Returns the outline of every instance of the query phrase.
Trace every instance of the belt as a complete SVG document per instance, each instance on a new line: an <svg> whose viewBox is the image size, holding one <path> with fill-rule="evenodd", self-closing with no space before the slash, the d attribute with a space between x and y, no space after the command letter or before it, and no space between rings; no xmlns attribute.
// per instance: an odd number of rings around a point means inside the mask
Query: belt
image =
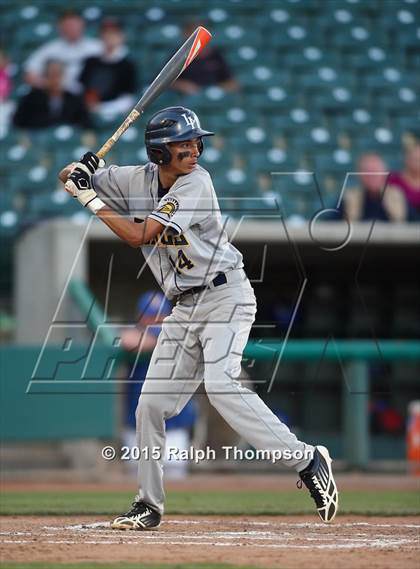
<svg viewBox="0 0 420 569"><path fill-rule="evenodd" d="M203 291L209 288L209 285L205 285L203 286L199 286L193 287L184 291L176 297L178 301L184 297L190 294L195 294ZM227 278L225 273L219 273L209 284L217 287L227 283Z"/></svg>

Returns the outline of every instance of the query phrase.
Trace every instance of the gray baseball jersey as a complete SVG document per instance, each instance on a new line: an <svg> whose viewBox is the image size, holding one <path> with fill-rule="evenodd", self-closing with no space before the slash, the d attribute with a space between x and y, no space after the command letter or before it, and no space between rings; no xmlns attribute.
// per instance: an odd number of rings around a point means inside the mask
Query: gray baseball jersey
<svg viewBox="0 0 420 569"><path fill-rule="evenodd" d="M205 285L211 282L219 272L225 272L243 267L242 255L228 240L223 224L217 197L209 173L198 164L191 173L179 177L166 194L159 196L158 166L150 162L143 166L111 166L97 171L93 177L93 185L98 195L106 205L123 215L128 215L141 223L148 215L169 229L164 236L159 236L141 247L145 258L159 284L167 296L171 298L192 287Z"/></svg>

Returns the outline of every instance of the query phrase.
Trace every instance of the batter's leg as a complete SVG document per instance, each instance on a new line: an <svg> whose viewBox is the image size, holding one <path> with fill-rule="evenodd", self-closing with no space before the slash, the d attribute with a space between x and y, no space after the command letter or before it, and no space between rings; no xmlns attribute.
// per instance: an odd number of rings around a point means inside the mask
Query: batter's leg
<svg viewBox="0 0 420 569"><path fill-rule="evenodd" d="M193 332L184 325L177 324L173 314L165 320L151 359L146 378L142 390L136 412L137 443L140 450L139 468L138 472L139 492L135 500L142 500L162 514L164 509L163 464L165 449L165 420L180 413L203 380L204 372L201 347Z"/></svg>
<svg viewBox="0 0 420 569"><path fill-rule="evenodd" d="M271 451L288 451L289 456L278 461L300 472L309 465L315 448L299 440L289 429L268 407L257 394L242 386L237 380L240 373L242 356L255 315L256 307L252 289L248 283L228 287L222 291L213 292L215 306L203 332L200 337L203 347L205 367L205 388L211 403L234 430L256 449ZM228 316L227 323L222 322Z"/></svg>
<svg viewBox="0 0 420 569"><path fill-rule="evenodd" d="M313 447L299 440L272 412L257 395L241 385L237 380L240 370L242 356L255 315L254 295L249 284L244 284L232 290L231 286L222 292L214 292L209 295L214 299L214 306L201 337L205 364L205 386L210 401L228 423L246 440L257 449L272 451L283 451L282 463L298 471L302 483L308 488L315 503L320 518L327 523L332 522L338 510L338 493L331 466L331 459L327 449L322 446ZM227 315L228 319L224 325L223 320ZM287 459L284 454L287 449L288 453Z"/></svg>

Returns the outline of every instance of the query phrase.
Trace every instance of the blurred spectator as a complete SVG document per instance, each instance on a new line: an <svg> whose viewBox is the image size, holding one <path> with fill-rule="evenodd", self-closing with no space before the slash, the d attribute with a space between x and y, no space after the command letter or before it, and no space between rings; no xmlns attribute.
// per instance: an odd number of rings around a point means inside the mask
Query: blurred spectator
<svg viewBox="0 0 420 569"><path fill-rule="evenodd" d="M77 94L83 91L78 79L84 62L87 58L101 53L102 47L100 40L84 37L85 22L81 15L74 11L69 10L63 13L58 20L58 30L60 37L45 44L36 50L28 59L25 64L25 79L32 87L45 88L45 67L49 60L61 61L65 65L64 82L64 88L69 92Z"/></svg>
<svg viewBox="0 0 420 569"><path fill-rule="evenodd" d="M7 56L4 50L0 48L0 135L3 137L8 130L10 119L14 109L14 102L9 98L12 90L12 84L10 76L10 64Z"/></svg>
<svg viewBox="0 0 420 569"><path fill-rule="evenodd" d="M408 219L412 221L420 220L420 142L416 143L408 147L405 156L404 168L402 172L393 172L389 175L387 192L390 188L395 189L403 193L408 203L409 208Z"/></svg>
<svg viewBox="0 0 420 569"><path fill-rule="evenodd" d="M171 306L162 293L150 291L140 296L137 303L137 311L138 319L136 329L129 330L123 333L121 339L122 346L127 352L144 353L150 355L155 346L160 332L163 319L171 313ZM123 443L130 448L137 446L136 431L136 420L135 415L138 401L148 368L149 359L138 358L133 371L130 364L130 375L127 384L125 407L125 428L123 438ZM167 436L166 441L166 449L173 447L181 451L190 448L191 431L196 419L195 407L191 399L180 414L166 421ZM167 478L181 478L187 474L188 461L167 460L165 464L165 474ZM137 469L136 463L131 464Z"/></svg>
<svg viewBox="0 0 420 569"><path fill-rule="evenodd" d="M269 316L269 320L273 320L279 333L286 334L292 324L293 326L294 335L297 335L302 323L302 310L295 311L296 308L294 299L289 298L285 295L281 295L278 299L274 299L270 304L270 309L271 313Z"/></svg>
<svg viewBox="0 0 420 569"><path fill-rule="evenodd" d="M11 78L10 79L9 61L4 51L0 48L0 102L2 103L8 99L10 95L12 87Z"/></svg>
<svg viewBox="0 0 420 569"><path fill-rule="evenodd" d="M403 194L394 188L387 187L385 193L384 190L388 176L387 167L382 158L378 155L374 153L369 153L362 156L359 160L357 170L359 177L360 187L346 190L344 195L343 202L340 209L344 212L349 221L363 221L374 220L383 221L402 222L407 219L407 205Z"/></svg>
<svg viewBox="0 0 420 569"><path fill-rule="evenodd" d="M85 99L90 110L102 113L125 113L133 107L136 101L133 95L136 90L136 68L128 56L128 49L124 44L124 35L119 22L113 18L108 18L103 21L101 28L101 37L103 44L103 53L99 56L91 57L86 60L79 80L83 85L85 92Z"/></svg>
<svg viewBox="0 0 420 569"><path fill-rule="evenodd" d="M401 414L396 407L395 407L390 403L381 399L370 401L369 408L370 406L370 424L371 432L375 434L400 435L404 432L404 420Z"/></svg>
<svg viewBox="0 0 420 569"><path fill-rule="evenodd" d="M191 95L196 94L203 88L210 86L216 85L228 91L233 91L238 90L239 84L233 76L221 52L209 44L196 58L187 69L183 72L178 80L174 82L172 88L186 95ZM194 30L199 26L195 23L190 23L185 26L184 31L185 37L189 37Z"/></svg>
<svg viewBox="0 0 420 569"><path fill-rule="evenodd" d="M18 127L32 129L45 128L59 124L68 124L83 127L90 127L89 115L82 96L73 94L68 92L63 89L63 64L56 61L50 61L46 66L46 73L43 82L45 88L34 88L25 96L20 101L13 119L14 125Z"/></svg>

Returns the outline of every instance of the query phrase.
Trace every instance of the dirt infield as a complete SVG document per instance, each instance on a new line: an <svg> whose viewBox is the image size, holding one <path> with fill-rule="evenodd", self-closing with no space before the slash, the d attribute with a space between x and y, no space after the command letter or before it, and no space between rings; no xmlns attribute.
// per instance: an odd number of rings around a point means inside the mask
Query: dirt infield
<svg viewBox="0 0 420 569"><path fill-rule="evenodd" d="M259 567L298 569L310 566L350 569L360 567L406 569L418 567L420 520L412 517L341 517L332 525L319 524L313 516L264 517L228 516L222 518L214 516L167 516L157 532L114 531L109 528L108 520L83 517L53 517L15 516L1 518L1 537L2 561L78 562L83 561L112 562L125 561L195 563L208 561L252 565Z"/></svg>

